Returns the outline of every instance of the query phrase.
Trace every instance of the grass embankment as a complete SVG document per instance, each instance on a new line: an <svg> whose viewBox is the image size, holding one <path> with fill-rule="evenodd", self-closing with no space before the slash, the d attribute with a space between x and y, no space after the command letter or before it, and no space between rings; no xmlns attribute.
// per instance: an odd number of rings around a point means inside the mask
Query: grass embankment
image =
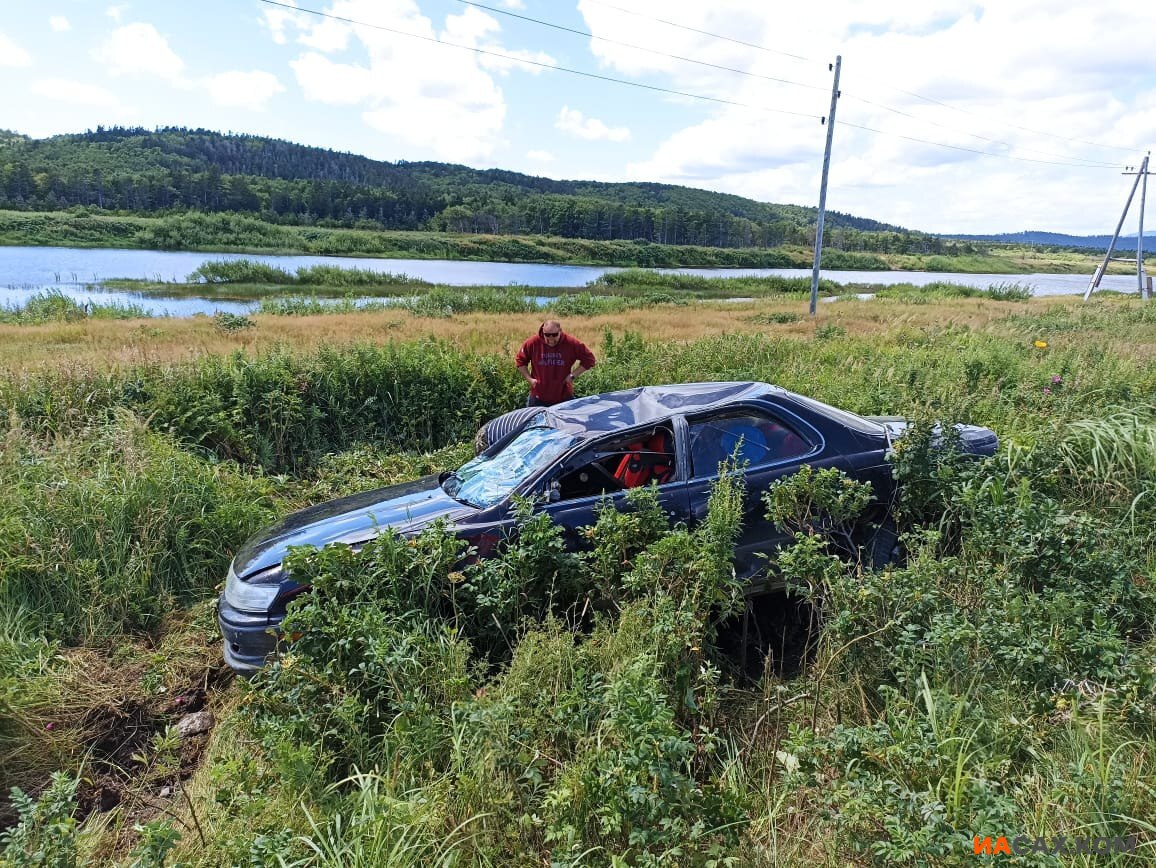
<svg viewBox="0 0 1156 868"><path fill-rule="evenodd" d="M160 217L139 217L49 212L0 212L0 244L299 254L651 267L812 267L812 251L805 248L714 248L657 244L645 241L599 241L542 236L501 236L423 232L380 231L281 226L243 215L194 213ZM1090 274L1099 262L1099 254L1010 246L992 247L987 253L954 256L868 253L824 249L824 268L848 270L911 270L1007 274L1039 272ZM1112 262L1109 273L1128 273L1127 263Z"/></svg>
<svg viewBox="0 0 1156 868"><path fill-rule="evenodd" d="M1137 301L1103 296L1091 303L954 298L916 305L904 297L824 306L818 321L799 316L799 298L652 308L565 323L596 346L601 364L579 382L583 391L698 379L765 379L853 410L985 423L1002 434L1001 455L977 468L935 458L924 427L899 452L898 470L909 482L900 517L911 556L906 564L876 573L822 539L832 520L815 521L815 508L847 518L852 490L828 479L794 482L762 506L803 535L779 560L785 576L823 620L820 644L792 678L773 665L752 683L721 650L736 633L718 621L738 597L726 566L742 513L734 487L722 486L702 527L672 530L642 495L631 515L605 514L590 531L591 555L563 555L554 530L528 517L501 559L462 568L453 542L434 533L409 546L386 541L359 554L302 555L297 569L324 589L296 614L302 637L285 663L248 687L223 677L211 611L204 602L248 530L293 506L460 463L475 424L521 400L508 352L538 321L534 315L423 318L401 312L253 318L256 326L232 333L207 321L81 322L4 329L0 399L8 423L0 454L7 495L0 503L0 784L27 788L3 858L30 865L33 852L94 862L218 864L611 864L711 864L968 864L974 835L1140 838L1140 855L1030 855L1033 864L1144 864L1156 830L1152 768L1156 683L1153 521L1156 517L1156 314ZM766 612L770 636L796 652L804 622ZM212 732L179 737L171 728L188 710L214 712ZM22 354L48 340L57 348L29 366Z"/></svg>

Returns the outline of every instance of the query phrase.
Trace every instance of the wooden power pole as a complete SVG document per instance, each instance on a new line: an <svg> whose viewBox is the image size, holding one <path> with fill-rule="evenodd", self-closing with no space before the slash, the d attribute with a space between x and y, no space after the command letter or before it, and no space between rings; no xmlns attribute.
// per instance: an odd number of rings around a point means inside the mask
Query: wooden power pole
<svg viewBox="0 0 1156 868"><path fill-rule="evenodd" d="M1151 295L1150 284L1145 278L1144 269L1144 220L1146 193L1146 183L1149 155L1146 154L1140 171L1141 187L1141 193L1137 242L1137 271L1138 289L1141 299L1149 300Z"/></svg>
<svg viewBox="0 0 1156 868"><path fill-rule="evenodd" d="M1139 230L1137 241L1137 275L1141 298L1147 298L1148 294L1143 272L1143 234L1144 203L1146 192L1146 178L1148 174L1149 156L1146 154L1137 173L1125 172L1126 175L1135 174L1136 179L1130 192L1103 261L1095 272L1083 297L1086 302L1098 286L1110 261L1137 188L1144 182L1141 200Z"/></svg>
<svg viewBox="0 0 1156 868"><path fill-rule="evenodd" d="M826 119L827 131L822 171L820 196L818 210L814 252L810 305L809 311L811 315L816 315L822 247L825 217L825 205L837 101L839 97L839 84L841 65L841 56L837 56L833 67L834 73L830 110Z"/></svg>

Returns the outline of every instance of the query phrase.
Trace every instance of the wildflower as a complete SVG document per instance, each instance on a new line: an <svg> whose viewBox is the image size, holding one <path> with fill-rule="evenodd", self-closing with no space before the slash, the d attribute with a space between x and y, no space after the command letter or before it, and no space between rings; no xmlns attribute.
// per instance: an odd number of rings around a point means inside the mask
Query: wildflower
<svg viewBox="0 0 1156 868"><path fill-rule="evenodd" d="M1052 394L1051 389L1046 387L1043 390L1043 394L1046 396Z"/></svg>
<svg viewBox="0 0 1156 868"><path fill-rule="evenodd" d="M1033 344L1036 348L1042 349L1047 348L1048 345L1046 341L1040 340L1035 340Z"/></svg>
<svg viewBox="0 0 1156 868"><path fill-rule="evenodd" d="M1053 385L1058 385L1062 384L1062 377L1059 375L1052 375L1051 381Z"/></svg>
<svg viewBox="0 0 1156 868"><path fill-rule="evenodd" d="M55 729L55 723L51 722L49 722L45 724L45 729L49 731L51 731Z"/></svg>

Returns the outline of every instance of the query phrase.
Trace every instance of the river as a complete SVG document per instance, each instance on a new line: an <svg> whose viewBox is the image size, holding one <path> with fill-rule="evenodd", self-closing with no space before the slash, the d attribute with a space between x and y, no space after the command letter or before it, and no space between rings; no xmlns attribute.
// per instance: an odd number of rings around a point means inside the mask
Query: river
<svg viewBox="0 0 1156 868"><path fill-rule="evenodd" d="M583 287L604 273L623 270L610 267L491 262L154 251L150 250L0 246L0 306L20 306L35 294L54 289L75 300L134 305L151 314L183 317L217 312L244 313L256 308L257 302L137 293L103 289L104 280L130 278L162 282L184 282L190 273L207 261L247 259L271 264L291 272L302 266L326 265L404 275L450 286L516 286L567 289ZM822 271L823 278L842 284L891 285L901 283L920 285L943 281L982 288L1012 283L1030 287L1034 296L1083 294L1091 276L1048 274L1005 275L891 271ZM658 268L658 272L695 274L710 277L771 276L810 277L810 269L754 268ZM1104 277L1101 288L1136 293L1136 276L1113 275Z"/></svg>

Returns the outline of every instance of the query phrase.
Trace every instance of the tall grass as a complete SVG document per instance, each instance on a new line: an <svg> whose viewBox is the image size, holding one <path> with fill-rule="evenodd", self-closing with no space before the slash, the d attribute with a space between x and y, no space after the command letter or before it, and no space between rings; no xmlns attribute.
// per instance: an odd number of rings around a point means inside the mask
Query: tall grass
<svg viewBox="0 0 1156 868"><path fill-rule="evenodd" d="M405 275L358 268L345 268L328 265L300 266L293 273L271 264L249 259L215 260L204 263L188 275L187 283L222 284L273 284L281 286L298 285L320 287L427 287L432 284L424 280Z"/></svg>
<svg viewBox="0 0 1156 868"><path fill-rule="evenodd" d="M167 611L205 596L222 578L231 551L274 514L264 486L222 466L212 466L125 417L68 442L40 443L26 432L12 431L0 451L0 466L6 489L0 504L0 610L23 613L22 622L29 634L74 642L106 641L126 631L154 629Z"/></svg>
<svg viewBox="0 0 1156 868"><path fill-rule="evenodd" d="M1085 495L1097 502L1113 502L1125 504L1129 514L1156 514L1156 405L1147 405L1111 410L1101 417L1074 421L1064 431L1056 446L1063 466L1073 480L1078 480Z"/></svg>
<svg viewBox="0 0 1156 868"><path fill-rule="evenodd" d="M49 290L32 296L20 305L0 306L0 323L15 325L37 325L54 322L74 322L88 319L107 320L130 319L152 316L138 305L115 303L81 302L66 296L61 290Z"/></svg>
<svg viewBox="0 0 1156 868"><path fill-rule="evenodd" d="M248 689L208 688L208 702L229 731L176 803L148 790L182 835L173 857L190 864L562 864L732 861L741 865L952 864L970 860L971 834L1064 836L1150 834L1156 826L1151 775L1156 664L1152 485L1156 448L1151 402L1156 376L1143 358L1068 339L1073 315L1015 313L1000 334L900 322L870 337L787 321L773 335L716 335L681 344L616 330L603 334L598 366L579 383L587 392L674 380L765 379L854 410L986 423L1001 434L1002 452L991 462L937 462L935 450L902 451L899 473L918 471L934 513L904 529L908 561L876 572L813 535L778 557L778 569L825 619L817 650L791 681L769 669L754 682L722 650L730 604L741 602L728 561L742 515L736 490L722 491L699 526L671 528L643 490L627 511L608 510L582 535L592 554L566 552L558 530L525 514L498 558L474 563L445 535L408 543L390 536L358 554L341 549L300 556L318 591L300 604L293 652ZM0 378L6 422L0 462L0 760L7 780L44 779L53 762L74 771L90 732L92 696L66 686L116 667L140 690L169 683L154 673L179 666L170 647L126 651L126 633L152 633L166 613L211 594L231 549L274 512L273 493L298 505L449 467L464 459L475 424L525 399L510 358L430 341L240 355L97 374L81 370ZM1103 307L1076 316L1080 328L1140 331L1146 311ZM116 660L65 679L66 642L89 642ZM213 614L206 607L188 629L215 658ZM152 705L157 732L184 713L173 698ZM777 608L755 625L806 630ZM101 853L123 853L127 844L109 821ZM1139 856L1073 860L1078 864L1145 864ZM452 443L435 454L395 453Z"/></svg>

